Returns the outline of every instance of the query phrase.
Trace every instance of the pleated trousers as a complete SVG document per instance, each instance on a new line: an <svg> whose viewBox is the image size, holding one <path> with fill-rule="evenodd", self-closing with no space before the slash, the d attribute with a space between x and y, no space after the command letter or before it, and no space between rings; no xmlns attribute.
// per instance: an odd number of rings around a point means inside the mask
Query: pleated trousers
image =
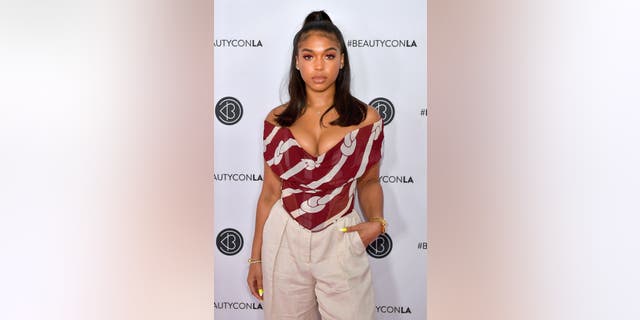
<svg viewBox="0 0 640 320"><path fill-rule="evenodd" d="M340 228L357 224L363 221L355 210L340 218L326 229L313 233L299 224L286 212L282 204L282 200L278 200L273 206L264 226L262 252L264 299L263 307L266 320L314 320L318 319L329 320L369 320L375 318L375 306L369 261L363 244L357 232L341 232Z"/></svg>

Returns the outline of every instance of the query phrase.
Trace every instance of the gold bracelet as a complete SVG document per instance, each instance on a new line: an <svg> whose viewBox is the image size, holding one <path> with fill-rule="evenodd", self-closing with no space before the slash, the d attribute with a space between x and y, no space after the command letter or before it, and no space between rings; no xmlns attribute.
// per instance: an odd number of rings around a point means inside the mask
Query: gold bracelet
<svg viewBox="0 0 640 320"><path fill-rule="evenodd" d="M374 217L370 219L369 220L369 221L374 222L378 222L380 223L382 227L382 231L381 234L383 234L386 232L386 228L388 224L386 220L382 217Z"/></svg>
<svg viewBox="0 0 640 320"><path fill-rule="evenodd" d="M248 259L248 261L249 265L257 263L261 263L262 261L259 259L253 259L252 258Z"/></svg>

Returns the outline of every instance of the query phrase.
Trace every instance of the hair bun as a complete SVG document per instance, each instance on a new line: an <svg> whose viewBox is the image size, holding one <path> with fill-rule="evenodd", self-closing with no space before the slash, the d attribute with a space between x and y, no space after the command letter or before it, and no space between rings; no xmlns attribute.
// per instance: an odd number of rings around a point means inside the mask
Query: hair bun
<svg viewBox="0 0 640 320"><path fill-rule="evenodd" d="M325 22L330 24L334 24L333 23L329 16L326 12L322 11L314 11L309 14L305 19L303 26L308 24L311 23L318 23Z"/></svg>

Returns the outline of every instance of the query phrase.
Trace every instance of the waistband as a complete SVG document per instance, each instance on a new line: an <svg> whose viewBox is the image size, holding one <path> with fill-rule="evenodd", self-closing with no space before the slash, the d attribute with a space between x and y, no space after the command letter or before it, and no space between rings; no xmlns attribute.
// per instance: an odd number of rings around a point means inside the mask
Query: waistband
<svg viewBox="0 0 640 320"><path fill-rule="evenodd" d="M294 222L296 226L305 231L313 233L322 231L328 228L333 225L340 220L347 219L352 217L359 216L359 213L354 209L351 210L342 214L339 214L330 218L318 226L317 229L309 229L304 226L297 221L282 205L282 200L280 199L276 204L281 206L287 217Z"/></svg>

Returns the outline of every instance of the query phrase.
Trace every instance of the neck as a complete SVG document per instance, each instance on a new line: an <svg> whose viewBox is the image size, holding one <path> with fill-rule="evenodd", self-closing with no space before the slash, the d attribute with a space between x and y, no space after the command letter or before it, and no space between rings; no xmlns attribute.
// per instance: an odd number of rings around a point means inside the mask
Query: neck
<svg viewBox="0 0 640 320"><path fill-rule="evenodd" d="M324 110L333 104L334 100L335 90L335 86L330 86L327 90L320 92L309 90L307 87L306 94L306 105L308 109L319 110Z"/></svg>

